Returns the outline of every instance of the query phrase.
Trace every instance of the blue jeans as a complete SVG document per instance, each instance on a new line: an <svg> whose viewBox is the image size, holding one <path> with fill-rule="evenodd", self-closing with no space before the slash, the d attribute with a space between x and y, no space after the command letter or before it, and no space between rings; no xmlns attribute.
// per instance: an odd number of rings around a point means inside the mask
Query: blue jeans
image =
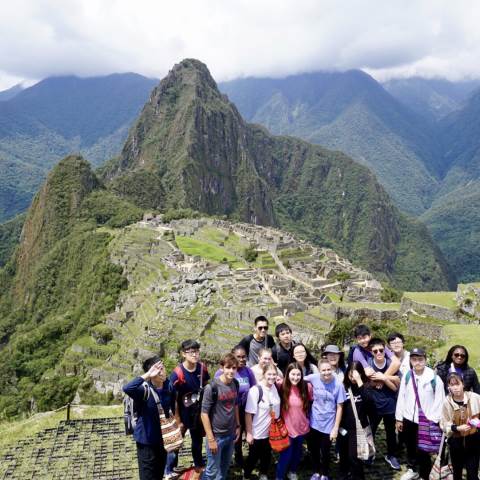
<svg viewBox="0 0 480 480"><path fill-rule="evenodd" d="M201 480L226 480L228 471L231 462L234 446L235 435L216 436L215 437L218 449L216 454L214 454L210 451L207 440L206 442L207 460L207 464Z"/></svg>
<svg viewBox="0 0 480 480"><path fill-rule="evenodd" d="M293 438L289 436L290 443L289 447L285 450L280 453L279 460L277 465L276 474L276 479L284 479L288 471L296 473L301 459L302 453L302 445L304 437L305 436L301 435Z"/></svg>

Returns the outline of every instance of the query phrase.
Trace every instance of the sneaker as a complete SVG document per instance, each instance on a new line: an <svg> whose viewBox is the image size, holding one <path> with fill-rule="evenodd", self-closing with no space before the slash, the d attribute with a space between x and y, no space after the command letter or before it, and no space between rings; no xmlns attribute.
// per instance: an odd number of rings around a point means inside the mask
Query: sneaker
<svg viewBox="0 0 480 480"><path fill-rule="evenodd" d="M290 480L298 480L298 477L296 473L292 472L288 472L287 474L287 478Z"/></svg>
<svg viewBox="0 0 480 480"><path fill-rule="evenodd" d="M324 475L321 475L320 480L329 480L329 477Z"/></svg>
<svg viewBox="0 0 480 480"><path fill-rule="evenodd" d="M396 470L400 470L401 468L400 464L397 458L393 456L388 456L388 455L384 457L386 462L389 464L392 469Z"/></svg>
<svg viewBox="0 0 480 480"><path fill-rule="evenodd" d="M311 476L310 480L321 480L321 477L319 473L315 473Z"/></svg>
<svg viewBox="0 0 480 480"><path fill-rule="evenodd" d="M268 479L267 475L266 475L263 474L259 476L259 480L268 480Z"/></svg>
<svg viewBox="0 0 480 480"><path fill-rule="evenodd" d="M400 478L400 480L415 480L420 478L419 474L415 472L411 469L408 469L406 473L403 474Z"/></svg>

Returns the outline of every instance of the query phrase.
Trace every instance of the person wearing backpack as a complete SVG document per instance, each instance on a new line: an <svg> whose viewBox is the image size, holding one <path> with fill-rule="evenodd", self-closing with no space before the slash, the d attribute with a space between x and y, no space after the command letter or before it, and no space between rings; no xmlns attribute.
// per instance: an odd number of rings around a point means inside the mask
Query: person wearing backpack
<svg viewBox="0 0 480 480"><path fill-rule="evenodd" d="M230 465L235 442L238 438L241 430L238 405L239 397L239 383L235 377L239 363L232 353L227 353L221 360L222 373L219 377L215 377L205 389L203 397L201 418L206 434L207 465L203 476L204 480L226 480L228 471Z"/></svg>
<svg viewBox="0 0 480 480"><path fill-rule="evenodd" d="M250 389L247 400L245 419L247 433L246 438L249 445L249 451L244 470L244 478L249 479L258 461L260 461L259 470L260 475L258 480L267 480L267 475L271 460L272 452L269 440L269 432L272 419L271 411L277 419L280 415L280 398L276 387L277 375L277 368L272 362L264 367L263 376L263 380L255 386Z"/></svg>
<svg viewBox="0 0 480 480"><path fill-rule="evenodd" d="M420 420L430 422L437 427L441 417L442 407L445 396L443 383L439 376L430 368L426 366L426 352L421 348L413 348L410 353L411 369L402 377L398 394L395 414L397 430L403 433L407 451L407 461L408 471L402 476L400 480L409 480L421 478L428 480L432 465L430 454L419 444L419 440L423 440L419 435L419 428ZM419 416L420 408L426 418ZM433 432L433 425L431 431Z"/></svg>
<svg viewBox="0 0 480 480"><path fill-rule="evenodd" d="M180 351L183 361L178 365L174 369L170 376L170 384L176 396L176 406L175 413L178 424L184 434L188 430L190 431L191 441L191 449L194 465L199 470L204 466L204 462L202 454L202 445L204 432L200 416L201 412L202 391L210 378L206 366L200 360L200 344L194 340L185 340L180 347Z"/></svg>
<svg viewBox="0 0 480 480"><path fill-rule="evenodd" d="M157 355L146 360L143 364L144 375L135 378L123 387L124 393L133 400L133 407L130 411L132 415L130 423L133 427L133 437L136 442L140 480L159 480L163 478L167 454L164 448L161 431L159 409L155 397L160 400L161 407L167 419L174 414L174 401L162 360Z"/></svg>

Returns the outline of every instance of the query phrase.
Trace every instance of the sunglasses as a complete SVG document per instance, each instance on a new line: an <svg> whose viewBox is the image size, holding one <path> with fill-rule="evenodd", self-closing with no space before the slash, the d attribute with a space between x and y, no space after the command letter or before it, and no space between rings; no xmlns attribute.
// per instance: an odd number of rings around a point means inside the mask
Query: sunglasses
<svg viewBox="0 0 480 480"><path fill-rule="evenodd" d="M259 330L263 330L268 331L268 326L258 326L257 329Z"/></svg>
<svg viewBox="0 0 480 480"><path fill-rule="evenodd" d="M379 353L383 353L384 351L384 349L382 348L380 349L372 349L372 353L376 354Z"/></svg>
<svg viewBox="0 0 480 480"><path fill-rule="evenodd" d="M453 356L455 357L462 358L466 358L466 355L462 353L454 353Z"/></svg>

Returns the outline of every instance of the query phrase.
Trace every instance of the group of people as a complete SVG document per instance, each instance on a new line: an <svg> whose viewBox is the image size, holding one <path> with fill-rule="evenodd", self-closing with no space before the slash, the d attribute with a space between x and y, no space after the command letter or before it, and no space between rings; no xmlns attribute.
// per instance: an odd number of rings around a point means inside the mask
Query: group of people
<svg viewBox="0 0 480 480"><path fill-rule="evenodd" d="M324 346L318 362L304 344L293 341L291 328L283 322L275 327L276 340L268 334L269 320L260 315L254 322L254 331L220 359L220 367L211 380L206 364L200 361L200 344L194 340L186 340L180 345L181 362L168 377L161 359L157 357L150 358L143 365L145 373L124 386L124 392L135 401L137 420L134 431L141 480L167 478L174 475L177 459L175 452L169 453L164 449L158 411L163 411L166 417L174 416L182 433L190 432L193 464L206 480L226 479L232 459L242 468L245 480L250 478L257 467L260 480L267 480L273 456L270 441L271 424L281 417L288 432L288 447L279 453L274 478L296 480L305 445L310 453L312 469L311 480L329 480L330 476L330 457L337 456L341 479L364 480L364 465L374 461L374 439L379 425L383 422L386 438L385 460L392 469L401 470L397 455L399 448L406 447L407 469L401 479L429 478L433 456L423 448L425 425L435 426L445 434L450 451L454 480L460 480L465 467L468 480L478 479L480 452L480 387L475 370L468 365L468 352L464 346L454 345L435 370L429 367L425 350L417 347L407 351L404 347L404 336L393 332L386 340L373 337L368 326L359 324L353 333L356 340L345 360L343 351L335 345ZM368 459L359 455L359 445L364 443L372 450ZM248 454L244 459L242 445L243 438L248 443ZM205 437L206 465L201 451Z"/></svg>

